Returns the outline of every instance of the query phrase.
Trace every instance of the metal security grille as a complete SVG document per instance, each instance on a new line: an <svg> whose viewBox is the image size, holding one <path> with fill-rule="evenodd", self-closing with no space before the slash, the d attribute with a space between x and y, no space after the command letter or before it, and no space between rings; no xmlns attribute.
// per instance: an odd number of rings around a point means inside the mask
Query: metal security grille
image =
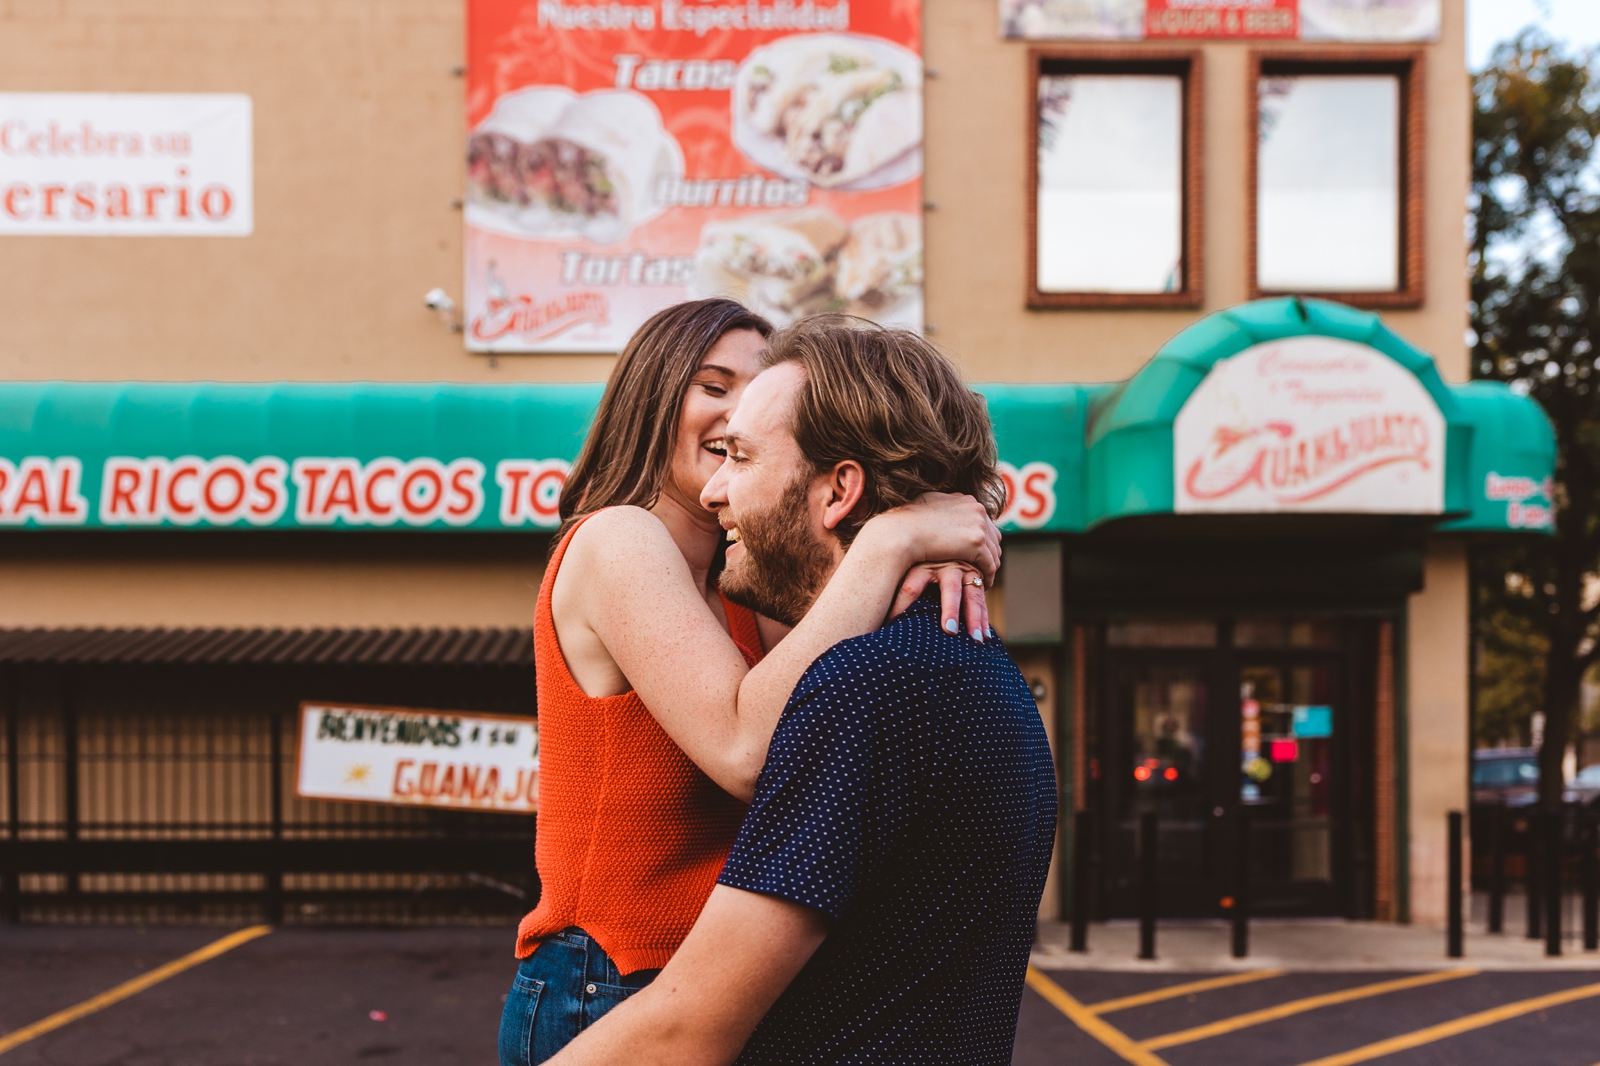
<svg viewBox="0 0 1600 1066"><path fill-rule="evenodd" d="M532 817L308 800L294 793L296 710L302 699L523 714L535 708L528 632L478 633L474 653L461 653L472 640L418 637L414 631L337 632L224 640L214 631L161 637L79 633L71 639L0 631L0 917L15 922L425 923L507 921L529 908L537 894Z"/></svg>

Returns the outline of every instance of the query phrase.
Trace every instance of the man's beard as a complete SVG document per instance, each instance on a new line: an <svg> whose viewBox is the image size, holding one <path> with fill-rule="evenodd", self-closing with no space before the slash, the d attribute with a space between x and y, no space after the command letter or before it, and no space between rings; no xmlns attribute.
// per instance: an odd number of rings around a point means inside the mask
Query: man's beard
<svg viewBox="0 0 1600 1066"><path fill-rule="evenodd" d="M720 576L719 585L723 594L731 601L791 627L802 619L831 575L833 559L828 547L815 537L810 527L808 501L809 479L802 474L787 487L776 504L762 512L734 515L743 548L742 558L728 564Z"/></svg>

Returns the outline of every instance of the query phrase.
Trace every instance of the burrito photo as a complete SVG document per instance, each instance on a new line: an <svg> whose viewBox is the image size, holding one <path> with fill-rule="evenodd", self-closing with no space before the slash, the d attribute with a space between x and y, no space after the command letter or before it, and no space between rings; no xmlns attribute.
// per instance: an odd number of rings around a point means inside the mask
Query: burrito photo
<svg viewBox="0 0 1600 1066"><path fill-rule="evenodd" d="M915 54L883 40L836 35L803 35L780 40L752 52L736 76L734 99L734 141L741 151L760 165L819 186L869 188L907 180L919 174L922 125L920 60Z"/></svg>
<svg viewBox="0 0 1600 1066"><path fill-rule="evenodd" d="M641 94L624 90L604 90L578 96L564 90L542 87L508 95L473 133L468 142L468 196L471 221L493 228L543 236L579 235L602 244L618 240L657 212L651 198L658 180L683 177L684 166L681 148L663 127L656 107Z"/></svg>

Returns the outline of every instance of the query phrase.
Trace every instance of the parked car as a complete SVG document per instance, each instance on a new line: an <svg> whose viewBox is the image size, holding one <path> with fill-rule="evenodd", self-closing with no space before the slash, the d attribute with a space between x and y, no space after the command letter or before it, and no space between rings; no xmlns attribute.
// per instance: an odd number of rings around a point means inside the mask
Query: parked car
<svg viewBox="0 0 1600 1066"><path fill-rule="evenodd" d="M1474 805L1494 806L1502 803L1509 808L1521 808L1537 803L1539 781L1538 750L1533 748L1507 748L1474 751L1472 779ZM1563 801L1600 807L1600 763L1585 768L1565 787Z"/></svg>
<svg viewBox="0 0 1600 1066"><path fill-rule="evenodd" d="M1474 805L1504 805L1509 808L1521 808L1537 803L1539 782L1538 750L1534 748L1480 749L1473 753L1472 784Z"/></svg>
<svg viewBox="0 0 1600 1066"><path fill-rule="evenodd" d="M1595 764L1582 769L1567 787L1563 798L1568 802L1575 802L1590 806L1600 807L1600 764Z"/></svg>

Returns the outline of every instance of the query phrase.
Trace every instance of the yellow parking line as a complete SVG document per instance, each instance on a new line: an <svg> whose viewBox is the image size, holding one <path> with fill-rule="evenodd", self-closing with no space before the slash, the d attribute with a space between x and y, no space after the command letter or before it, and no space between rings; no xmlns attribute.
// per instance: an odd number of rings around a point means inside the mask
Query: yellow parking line
<svg viewBox="0 0 1600 1066"><path fill-rule="evenodd" d="M270 933L271 926L260 925L237 931L191 953L139 976L89 999L8 1034L0 1036L0 1055L22 1044L134 995L177 974L218 956L242 944Z"/></svg>
<svg viewBox="0 0 1600 1066"><path fill-rule="evenodd" d="M1302 1066L1348 1066L1416 1047L1544 1009L1600 995L1600 982L1509 1004L1334 1055L1318 1059Z"/></svg>
<svg viewBox="0 0 1600 1066"><path fill-rule="evenodd" d="M1434 972L1361 986L1293 1001L1184 1030L1159 1036L1140 1042L1140 1048L1153 1051L1210 1038L1319 1008L1456 979L1477 974L1475 970L1457 969Z"/></svg>
<svg viewBox="0 0 1600 1066"><path fill-rule="evenodd" d="M1091 1013L1099 1015L1196 993L1243 984L1284 975L1284 970L1259 970L1205 979L1087 1005L1086 1009Z"/></svg>
<svg viewBox="0 0 1600 1066"><path fill-rule="evenodd" d="M1167 1066L1165 1061L1139 1045L1125 1034L1101 1019L1039 970L1030 965L1026 974L1026 983L1083 1030L1133 1066Z"/></svg>

